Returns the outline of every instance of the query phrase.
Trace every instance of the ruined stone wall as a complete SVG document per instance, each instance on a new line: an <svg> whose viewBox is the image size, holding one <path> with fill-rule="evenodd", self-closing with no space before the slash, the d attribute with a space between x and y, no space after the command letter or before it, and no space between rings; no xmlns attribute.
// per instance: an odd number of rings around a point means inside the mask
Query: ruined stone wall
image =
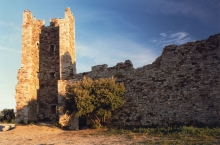
<svg viewBox="0 0 220 145"><path fill-rule="evenodd" d="M75 22L74 17L71 12L70 9L71 8L66 8L65 13L65 19L60 20L59 23L60 31L59 35L60 43L60 75L61 79L67 79L69 75L75 74L76 72L76 63L75 44Z"/></svg>
<svg viewBox="0 0 220 145"><path fill-rule="evenodd" d="M91 72L86 72L74 75L72 80L64 82L60 79L59 84L61 89L67 84L73 81L81 80L84 76L97 79L98 78L115 76L118 82L124 82L126 89L124 96L126 101L122 109L119 110L113 115L112 122L118 125L149 125L156 124L161 125L173 123L188 123L192 121L196 121L208 124L213 124L215 123L220 124L220 47L220 34L212 36L205 40L193 42L178 46L174 45L170 45L165 47L161 56L160 56L151 64L135 69L133 67L132 63L128 60L123 63L119 63L115 66L109 68L105 65L93 66Z"/></svg>
<svg viewBox="0 0 220 145"><path fill-rule="evenodd" d="M39 51L38 47L39 43L39 33L40 35L41 28L44 24L44 21L40 20L36 20L36 18L32 18L32 14L29 10L25 10L23 14L22 35L22 52L21 67L18 72L17 79L18 79L18 83L16 86L16 92L15 96L16 100L16 118L18 122L21 120L32 120L36 118L37 117L33 114L36 114L36 110L37 90L39 87L39 82L38 78L37 73L39 70L39 65L38 67L39 61Z"/></svg>
<svg viewBox="0 0 220 145"><path fill-rule="evenodd" d="M47 26L49 27L43 27L41 31L40 40L40 51L39 55L40 59L39 68L39 74L38 72L40 88L38 92L38 99L39 109L38 113L41 114L41 118L44 117L54 117L56 116L50 114L56 114L56 106L58 101L57 100L57 81L60 77L59 72L59 27L51 26Z"/></svg>
<svg viewBox="0 0 220 145"><path fill-rule="evenodd" d="M39 119L47 118L54 119L59 116L57 116L58 94L58 90L57 81L61 79L66 79L70 75L75 74L75 45L74 22L74 18L69 8L65 9L65 19L55 18L50 20L50 26L42 28L42 31L40 37L41 41L40 42L40 72L39 70L40 78L40 86L38 98L39 108Z"/></svg>
<svg viewBox="0 0 220 145"><path fill-rule="evenodd" d="M75 57L75 41L74 22L74 18L69 7L65 11L65 19L55 18L50 20L50 26L44 27L44 21L33 18L31 12L28 10L25 11L23 15L22 42L22 63L17 75L18 81L16 88L16 92L15 96L16 100L16 111L17 109L16 120L17 122L24 121L48 118L52 120L57 117L58 94L58 90L57 81L60 79L66 79L70 75L76 74Z"/></svg>

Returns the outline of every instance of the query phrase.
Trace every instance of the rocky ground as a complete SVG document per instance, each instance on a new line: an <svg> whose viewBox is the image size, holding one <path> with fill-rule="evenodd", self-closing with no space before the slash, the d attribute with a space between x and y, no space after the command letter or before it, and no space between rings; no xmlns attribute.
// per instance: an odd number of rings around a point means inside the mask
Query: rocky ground
<svg viewBox="0 0 220 145"><path fill-rule="evenodd" d="M17 126L13 129L8 131L2 132L4 131L0 131L0 145L16 145L20 144L25 145L32 145L30 144L37 145L49 144L57 145L72 144L80 145L99 144L97 145L106 144L118 144L122 145L133 144L143 144L147 139L149 142L149 138L146 136L124 135L105 135L101 132L104 130L98 129L88 129L76 131L65 131L53 126L43 125L39 124L37 125Z"/></svg>

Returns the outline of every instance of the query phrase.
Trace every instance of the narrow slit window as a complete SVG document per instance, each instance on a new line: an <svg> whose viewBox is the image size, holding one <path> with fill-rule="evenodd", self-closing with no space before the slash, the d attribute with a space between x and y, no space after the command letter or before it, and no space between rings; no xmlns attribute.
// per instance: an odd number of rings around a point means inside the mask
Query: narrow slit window
<svg viewBox="0 0 220 145"><path fill-rule="evenodd" d="M39 113L39 104L37 102L37 113Z"/></svg>
<svg viewBox="0 0 220 145"><path fill-rule="evenodd" d="M73 75L73 69L70 69L69 71L69 75Z"/></svg>
<svg viewBox="0 0 220 145"><path fill-rule="evenodd" d="M53 52L55 51L55 45L50 45L50 51Z"/></svg>
<svg viewBox="0 0 220 145"><path fill-rule="evenodd" d="M55 72L50 72L50 76L51 78L55 78L56 77Z"/></svg>
<svg viewBox="0 0 220 145"><path fill-rule="evenodd" d="M53 114L57 114L57 106L55 105L51 105L51 113Z"/></svg>

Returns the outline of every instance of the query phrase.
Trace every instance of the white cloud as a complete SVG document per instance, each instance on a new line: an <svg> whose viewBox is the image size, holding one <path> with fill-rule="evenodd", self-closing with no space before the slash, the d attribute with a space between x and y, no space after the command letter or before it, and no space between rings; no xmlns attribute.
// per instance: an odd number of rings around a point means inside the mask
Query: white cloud
<svg viewBox="0 0 220 145"><path fill-rule="evenodd" d="M170 44L174 44L179 45L186 43L190 41L194 41L192 37L186 32L168 32L166 33L160 33L160 36L152 39L153 40L149 40L152 42L157 46L162 46L162 47L166 46Z"/></svg>
<svg viewBox="0 0 220 145"><path fill-rule="evenodd" d="M19 31L21 30L20 25L18 27L14 22L10 22L0 21L0 27L8 27L12 28L16 30L20 30Z"/></svg>
<svg viewBox="0 0 220 145"><path fill-rule="evenodd" d="M114 15L115 15L115 13L110 11L102 10L101 11L99 10L94 11L88 10L86 11L80 11L80 13L78 13L76 17L77 17L77 22L80 23L84 23L99 22L109 22L110 20L108 18Z"/></svg>
<svg viewBox="0 0 220 145"><path fill-rule="evenodd" d="M78 48L76 49L77 55L77 60L81 60L81 61L85 60L86 61L82 62L77 61L77 69L80 73L86 70L89 71L91 70L91 66L104 64L108 64L108 66L113 66L117 64L119 62L123 62L128 59L132 61L134 67L140 67L144 65L152 63L157 57L158 57L156 53L153 52L153 50L146 46L143 46L126 38L125 38L118 36L111 36L110 38L104 39L94 39L94 41L90 43L82 43L78 42L76 46ZM85 62L88 61L88 63Z"/></svg>
<svg viewBox="0 0 220 145"><path fill-rule="evenodd" d="M161 33L159 34L163 37L166 37L168 35L165 33Z"/></svg>
<svg viewBox="0 0 220 145"><path fill-rule="evenodd" d="M140 28L136 26L131 22L124 19L122 19L124 18L117 15L113 18L116 18L116 21L121 22L123 25L124 26L131 28L129 29L140 30ZM111 25L112 25L112 24L111 23Z"/></svg>
<svg viewBox="0 0 220 145"><path fill-rule="evenodd" d="M20 52L18 53L22 52L15 49L13 48L20 48L21 44L21 26L14 25L16 24L14 22L10 22L2 21L0 20L0 50L15 52Z"/></svg>
<svg viewBox="0 0 220 145"><path fill-rule="evenodd" d="M182 1L170 0L156 0L152 1L150 0L146 0L144 4L142 0L140 4L138 5L142 6L142 10L143 10L149 13L161 13L167 15L171 15L169 14L176 15L182 15L186 17L192 17L201 20L206 23L207 23L208 20L216 18L217 13L218 14L217 10L218 12L219 7L218 7L220 4L218 0L214 0L210 1L206 0L193 0L195 1L189 0ZM216 11L211 11L215 9Z"/></svg>
<svg viewBox="0 0 220 145"><path fill-rule="evenodd" d="M8 48L1 46L0 45L0 50L9 51L19 53L20 53L22 52L14 49Z"/></svg>

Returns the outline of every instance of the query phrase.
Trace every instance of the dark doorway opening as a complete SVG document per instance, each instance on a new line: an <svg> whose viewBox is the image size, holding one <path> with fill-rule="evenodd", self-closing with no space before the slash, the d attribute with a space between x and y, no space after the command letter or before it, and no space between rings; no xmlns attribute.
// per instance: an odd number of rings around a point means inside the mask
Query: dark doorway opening
<svg viewBox="0 0 220 145"><path fill-rule="evenodd" d="M86 129L87 127L87 122L85 114L84 116L79 117L79 129Z"/></svg>
<svg viewBox="0 0 220 145"><path fill-rule="evenodd" d="M53 114L57 114L57 106L55 105L51 105L51 113Z"/></svg>

